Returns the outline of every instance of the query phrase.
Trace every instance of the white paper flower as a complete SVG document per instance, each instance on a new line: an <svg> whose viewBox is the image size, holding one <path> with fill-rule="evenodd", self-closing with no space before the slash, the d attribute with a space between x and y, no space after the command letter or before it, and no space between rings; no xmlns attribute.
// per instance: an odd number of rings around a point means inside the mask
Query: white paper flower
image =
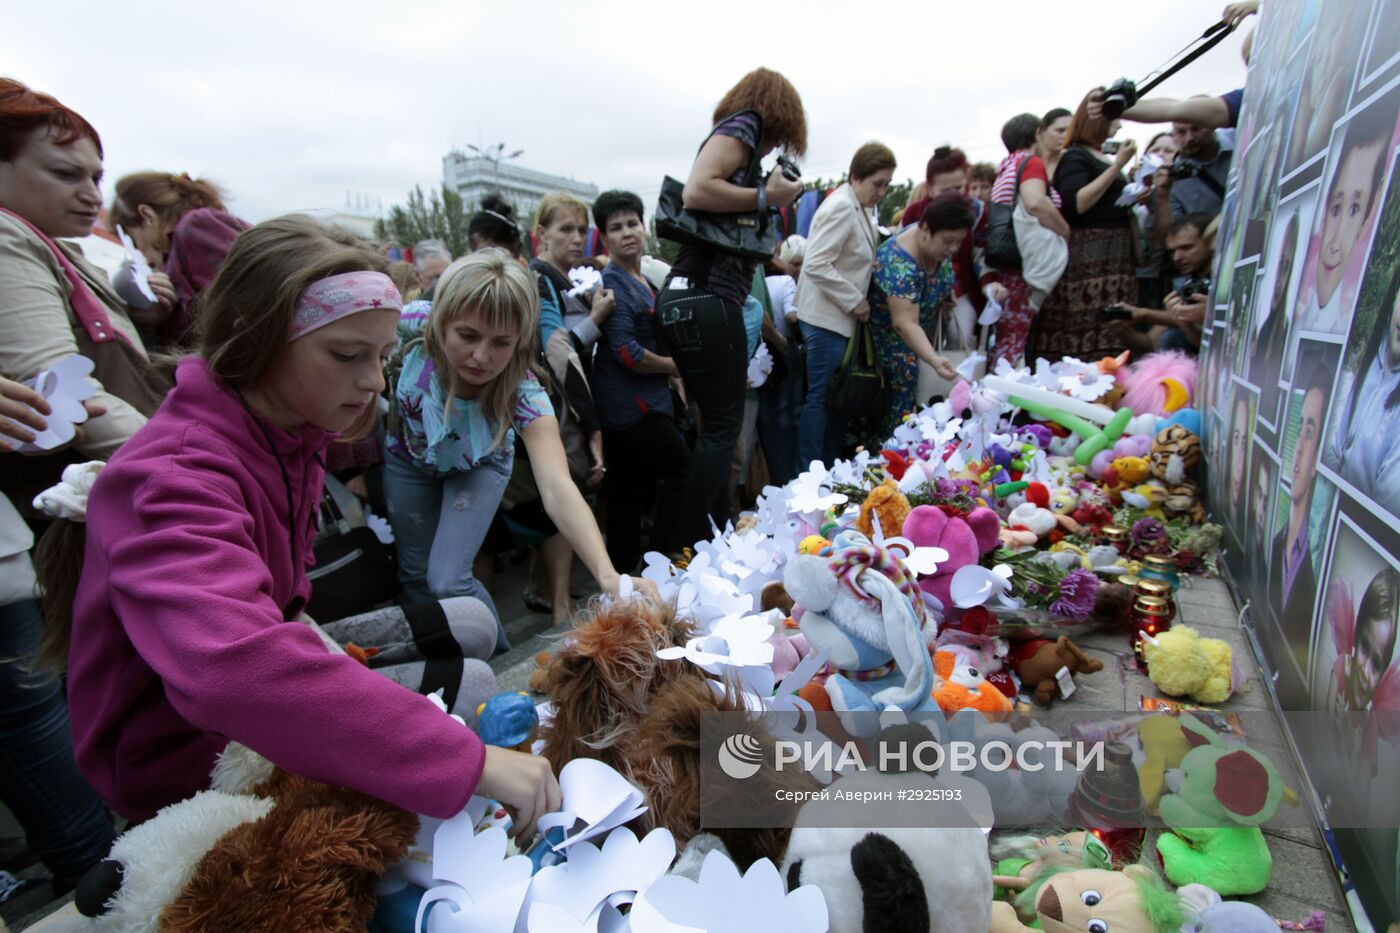
<svg viewBox="0 0 1400 933"><path fill-rule="evenodd" d="M421 899L413 930L422 930L424 914L431 908L426 929L430 933L490 933L513 929L530 886L533 867L529 859L520 855L506 858L506 831L498 826L476 834L469 814L465 812L438 827L433 841L433 874L436 879L448 882L428 889Z"/></svg>
<svg viewBox="0 0 1400 933"><path fill-rule="evenodd" d="M33 441L17 445L19 452L31 452L53 450L72 441L76 433L76 425L85 422L89 416L82 402L93 397L96 391L94 384L88 377L94 369L94 362L87 357L75 354L59 360L39 372L30 383L31 387L49 403L52 412L45 417L47 424L46 430L34 432Z"/></svg>
<svg viewBox="0 0 1400 933"><path fill-rule="evenodd" d="M568 277L573 286L567 294L576 297L593 290L601 285L602 281L601 273L591 266L580 266L570 269Z"/></svg>
<svg viewBox="0 0 1400 933"><path fill-rule="evenodd" d="M600 929L599 920L607 910L632 902L636 893L646 889L664 874L676 855L675 839L667 829L655 829L640 840L625 826L610 831L600 848L590 844L580 844L570 848L567 861L540 870L533 879L524 911L530 933L554 933L561 930L595 931Z"/></svg>
<svg viewBox="0 0 1400 933"><path fill-rule="evenodd" d="M853 485L863 484L865 471L875 457L868 449L861 449L854 457L848 460L838 460L831 466L828 477L831 482Z"/></svg>
<svg viewBox="0 0 1400 933"><path fill-rule="evenodd" d="M774 633L774 623L777 609L765 614L723 617L715 623L708 634L689 639L683 647L667 647L657 651L658 657L667 660L685 659L711 674L721 674L724 668L766 665L771 666L775 648L768 641Z"/></svg>
<svg viewBox="0 0 1400 933"><path fill-rule="evenodd" d="M793 481L789 507L793 513L822 513L837 506L845 504L848 500L848 496L832 491L832 484L827 469L818 461L812 461L809 469Z"/></svg>
<svg viewBox="0 0 1400 933"><path fill-rule="evenodd" d="M756 388L763 385L772 371L774 363L773 358L766 344L760 341L753 355L750 359L747 368L747 385L751 388Z"/></svg>
<svg viewBox="0 0 1400 933"><path fill-rule="evenodd" d="M985 604L994 597L1002 596L1010 592L1012 569L1007 565L998 565L992 570L977 564L972 564L963 567L954 573L950 586L950 594L955 606L965 609Z"/></svg>
<svg viewBox="0 0 1400 933"><path fill-rule="evenodd" d="M1058 380L1059 390L1074 398L1086 401L1096 401L1115 387L1116 381L1113 375L1100 371L1097 366L1087 366L1079 371L1061 375Z"/></svg>
<svg viewBox="0 0 1400 933"><path fill-rule="evenodd" d="M725 931L729 933L822 933L828 929L829 918L824 896L816 886L806 884L788 893L775 865L768 859L757 860L743 876L729 858L717 850L708 853L702 865L698 883L677 875L666 875L637 897L630 915L632 933L690 933L694 931Z"/></svg>

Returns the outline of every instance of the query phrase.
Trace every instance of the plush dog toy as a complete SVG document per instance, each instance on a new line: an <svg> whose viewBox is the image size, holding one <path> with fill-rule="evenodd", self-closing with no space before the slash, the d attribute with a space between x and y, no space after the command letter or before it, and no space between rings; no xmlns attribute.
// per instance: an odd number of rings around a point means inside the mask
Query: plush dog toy
<svg viewBox="0 0 1400 933"><path fill-rule="evenodd" d="M578 616L573 630L546 670L545 691L555 712L541 728L542 754L557 772L575 758L586 757L604 761L644 792L649 809L634 827L640 835L660 826L670 830L680 847L698 834L702 800L700 724L704 712L746 713L745 701L687 661L658 659L658 649L684 645L694 632L689 623L676 618L673 608L641 598L606 603ZM784 828L716 830L741 869L766 856L776 864L786 847L788 830ZM741 788L773 799L772 771L765 769ZM801 774L790 769L777 776L787 781L806 782Z"/></svg>
<svg viewBox="0 0 1400 933"><path fill-rule="evenodd" d="M1103 670L1103 661L1089 656L1065 635L1055 640L1031 639L1013 644L1008 658L1009 664L1021 680L1023 690L1030 692L1039 703L1048 704L1061 693L1060 677L1081 673L1095 673Z"/></svg>
<svg viewBox="0 0 1400 933"><path fill-rule="evenodd" d="M1227 747L1223 739L1191 716L1182 718L1182 726L1190 731L1192 740L1206 742L1186 754L1180 764L1181 782L1175 793L1162 798L1158 807L1162 818L1172 832L1160 835L1156 843L1167 877L1178 886L1195 883L1204 884L1223 895L1248 895L1263 891L1271 878L1272 858L1260 826L1274 815L1286 791L1274 765L1267 757L1245 746Z"/></svg>
<svg viewBox="0 0 1400 933"><path fill-rule="evenodd" d="M887 480L873 488L862 504L859 513L856 524L857 530L867 537L873 538L875 521L877 518L884 537L898 536L911 509L909 501L898 488L894 480Z"/></svg>
<svg viewBox="0 0 1400 933"><path fill-rule="evenodd" d="M829 664L836 672L826 680L825 689L836 713L878 712L892 705L908 712L938 709L933 700L934 672L929 650L936 626L925 616L922 595L901 561L852 530L837 534L831 557L795 555L784 568L784 585L802 611L798 624L813 651L830 650ZM865 729L876 724L873 716L864 721L842 719L847 729Z"/></svg>
<svg viewBox="0 0 1400 933"><path fill-rule="evenodd" d="M1174 697L1187 697L1200 704L1219 704L1230 697L1239 678L1234 668L1231 646L1222 640L1202 637L1193 629L1184 625L1177 625L1151 638L1143 638L1143 648L1150 679L1164 694Z"/></svg>
<svg viewBox="0 0 1400 933"><path fill-rule="evenodd" d="M920 581L921 588L939 601L945 611L952 607L950 589L953 576L962 567L973 564L998 547L1001 522L996 512L987 507L977 507L964 515L949 507L919 506L911 510L904 524L904 535L917 547L940 547L947 551L950 559L940 564L936 572Z"/></svg>
<svg viewBox="0 0 1400 933"><path fill-rule="evenodd" d="M976 667L966 664L960 664L953 651L935 651L934 658L936 676L933 697L938 706L946 713L953 713L963 709L971 709L993 716L1002 716L1012 711L1012 700L1000 690L989 683Z"/></svg>

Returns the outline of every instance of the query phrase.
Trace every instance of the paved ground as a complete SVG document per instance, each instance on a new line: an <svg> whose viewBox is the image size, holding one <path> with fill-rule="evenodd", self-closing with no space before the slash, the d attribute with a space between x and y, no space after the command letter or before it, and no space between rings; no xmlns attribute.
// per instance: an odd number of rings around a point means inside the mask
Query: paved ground
<svg viewBox="0 0 1400 933"><path fill-rule="evenodd" d="M1295 828L1267 832L1274 861L1273 881L1265 893L1250 899L1275 916L1290 920L1303 920L1312 909L1325 911L1328 931L1353 930L1323 839L1317 829ZM1219 580L1192 578L1178 594L1182 620L1201 630L1201 634L1229 641L1248 674L1248 682L1222 709L1266 712L1272 706L1245 633L1236 620L1236 610L1226 585ZM522 603L526 576L523 566L509 571L498 578L493 594L515 648L495 661L500 689L524 689L535 664L533 657L565 631L551 628L548 616L527 611ZM1080 693L1073 701L1080 709L1098 711L1137 711L1140 695L1157 695L1147 678L1133 669L1131 652L1123 635L1094 633L1075 640L1106 664L1103 673L1079 679ZM0 906L0 915L19 931L62 905L65 901L49 901L46 883ZM17 830L10 815L0 807L0 836L16 835ZM588 590L587 575L579 571L575 576L579 591ZM36 867L25 872L25 876L42 877L43 871Z"/></svg>

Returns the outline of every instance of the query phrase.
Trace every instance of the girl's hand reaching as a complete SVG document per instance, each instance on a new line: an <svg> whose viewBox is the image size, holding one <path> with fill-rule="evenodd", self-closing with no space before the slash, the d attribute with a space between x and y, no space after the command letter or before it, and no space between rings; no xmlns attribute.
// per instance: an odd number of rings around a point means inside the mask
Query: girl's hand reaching
<svg viewBox="0 0 1400 933"><path fill-rule="evenodd" d="M562 794L557 780L547 760L539 756L487 745L485 762L476 790L477 794L500 802L511 813L513 825L509 835L517 839L527 839L534 835L537 819L546 814L562 809Z"/></svg>

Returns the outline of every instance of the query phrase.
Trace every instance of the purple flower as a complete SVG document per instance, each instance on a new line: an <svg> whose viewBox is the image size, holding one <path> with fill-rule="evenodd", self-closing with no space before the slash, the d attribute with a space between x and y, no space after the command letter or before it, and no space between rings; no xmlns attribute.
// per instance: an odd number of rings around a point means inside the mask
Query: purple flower
<svg viewBox="0 0 1400 933"><path fill-rule="evenodd" d="M1131 530L1131 537L1134 544L1138 546L1145 546L1163 540L1167 538L1167 529L1160 520L1150 517L1146 517L1135 522Z"/></svg>
<svg viewBox="0 0 1400 933"><path fill-rule="evenodd" d="M1092 572L1082 569L1074 569L1059 581L1058 595L1049 608L1054 615L1069 619L1085 619L1091 614L1095 606L1097 591L1100 585L1098 577Z"/></svg>

